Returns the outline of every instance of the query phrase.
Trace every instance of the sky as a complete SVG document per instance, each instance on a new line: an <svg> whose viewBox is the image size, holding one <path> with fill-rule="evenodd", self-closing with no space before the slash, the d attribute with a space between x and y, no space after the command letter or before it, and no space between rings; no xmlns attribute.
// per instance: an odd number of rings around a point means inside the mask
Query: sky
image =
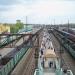
<svg viewBox="0 0 75 75"><path fill-rule="evenodd" d="M27 17L27 23L42 24L55 24L53 23L57 24L61 24L68 23L68 19L70 23L75 23L75 1L73 0L0 0L0 23L15 23L17 19L22 20L22 22L26 23L26 15Z"/></svg>

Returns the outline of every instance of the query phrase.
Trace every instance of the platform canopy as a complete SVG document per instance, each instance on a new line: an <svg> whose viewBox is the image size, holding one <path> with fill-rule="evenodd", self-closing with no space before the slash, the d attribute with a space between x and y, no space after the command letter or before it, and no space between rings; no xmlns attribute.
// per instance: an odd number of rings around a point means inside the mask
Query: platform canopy
<svg viewBox="0 0 75 75"><path fill-rule="evenodd" d="M50 49L47 49L45 52L44 57L47 58L57 58L57 57L54 51Z"/></svg>

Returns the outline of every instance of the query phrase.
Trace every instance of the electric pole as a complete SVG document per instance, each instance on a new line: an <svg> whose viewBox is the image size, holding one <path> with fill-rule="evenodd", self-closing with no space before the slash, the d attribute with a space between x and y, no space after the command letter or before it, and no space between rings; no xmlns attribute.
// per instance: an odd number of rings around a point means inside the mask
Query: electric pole
<svg viewBox="0 0 75 75"><path fill-rule="evenodd" d="M27 15L26 17L26 33L27 31Z"/></svg>

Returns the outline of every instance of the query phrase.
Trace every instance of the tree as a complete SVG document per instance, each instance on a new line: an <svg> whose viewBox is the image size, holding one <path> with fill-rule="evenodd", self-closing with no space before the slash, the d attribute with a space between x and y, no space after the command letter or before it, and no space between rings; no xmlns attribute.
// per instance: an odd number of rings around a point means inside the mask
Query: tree
<svg viewBox="0 0 75 75"><path fill-rule="evenodd" d="M16 25L17 30L22 29L24 27L23 23L19 20L17 20Z"/></svg>
<svg viewBox="0 0 75 75"><path fill-rule="evenodd" d="M25 26L23 24L20 20L17 20L16 24L11 26L10 29L11 33L16 33Z"/></svg>

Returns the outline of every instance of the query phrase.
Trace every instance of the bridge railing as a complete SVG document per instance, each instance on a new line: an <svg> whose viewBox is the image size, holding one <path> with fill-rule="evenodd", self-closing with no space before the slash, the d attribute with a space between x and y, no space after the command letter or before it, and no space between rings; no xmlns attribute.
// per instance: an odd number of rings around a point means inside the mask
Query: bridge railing
<svg viewBox="0 0 75 75"><path fill-rule="evenodd" d="M71 70L67 70L67 74L69 75L73 75L72 71Z"/></svg>
<svg viewBox="0 0 75 75"><path fill-rule="evenodd" d="M59 60L55 60L56 66L56 75L63 75L63 72L61 68L60 67L60 61Z"/></svg>
<svg viewBox="0 0 75 75"><path fill-rule="evenodd" d="M36 69L34 73L34 75L39 75L39 69Z"/></svg>
<svg viewBox="0 0 75 75"><path fill-rule="evenodd" d="M35 69L34 75L43 75L43 69L40 61L40 57L38 60L38 67L39 68Z"/></svg>

